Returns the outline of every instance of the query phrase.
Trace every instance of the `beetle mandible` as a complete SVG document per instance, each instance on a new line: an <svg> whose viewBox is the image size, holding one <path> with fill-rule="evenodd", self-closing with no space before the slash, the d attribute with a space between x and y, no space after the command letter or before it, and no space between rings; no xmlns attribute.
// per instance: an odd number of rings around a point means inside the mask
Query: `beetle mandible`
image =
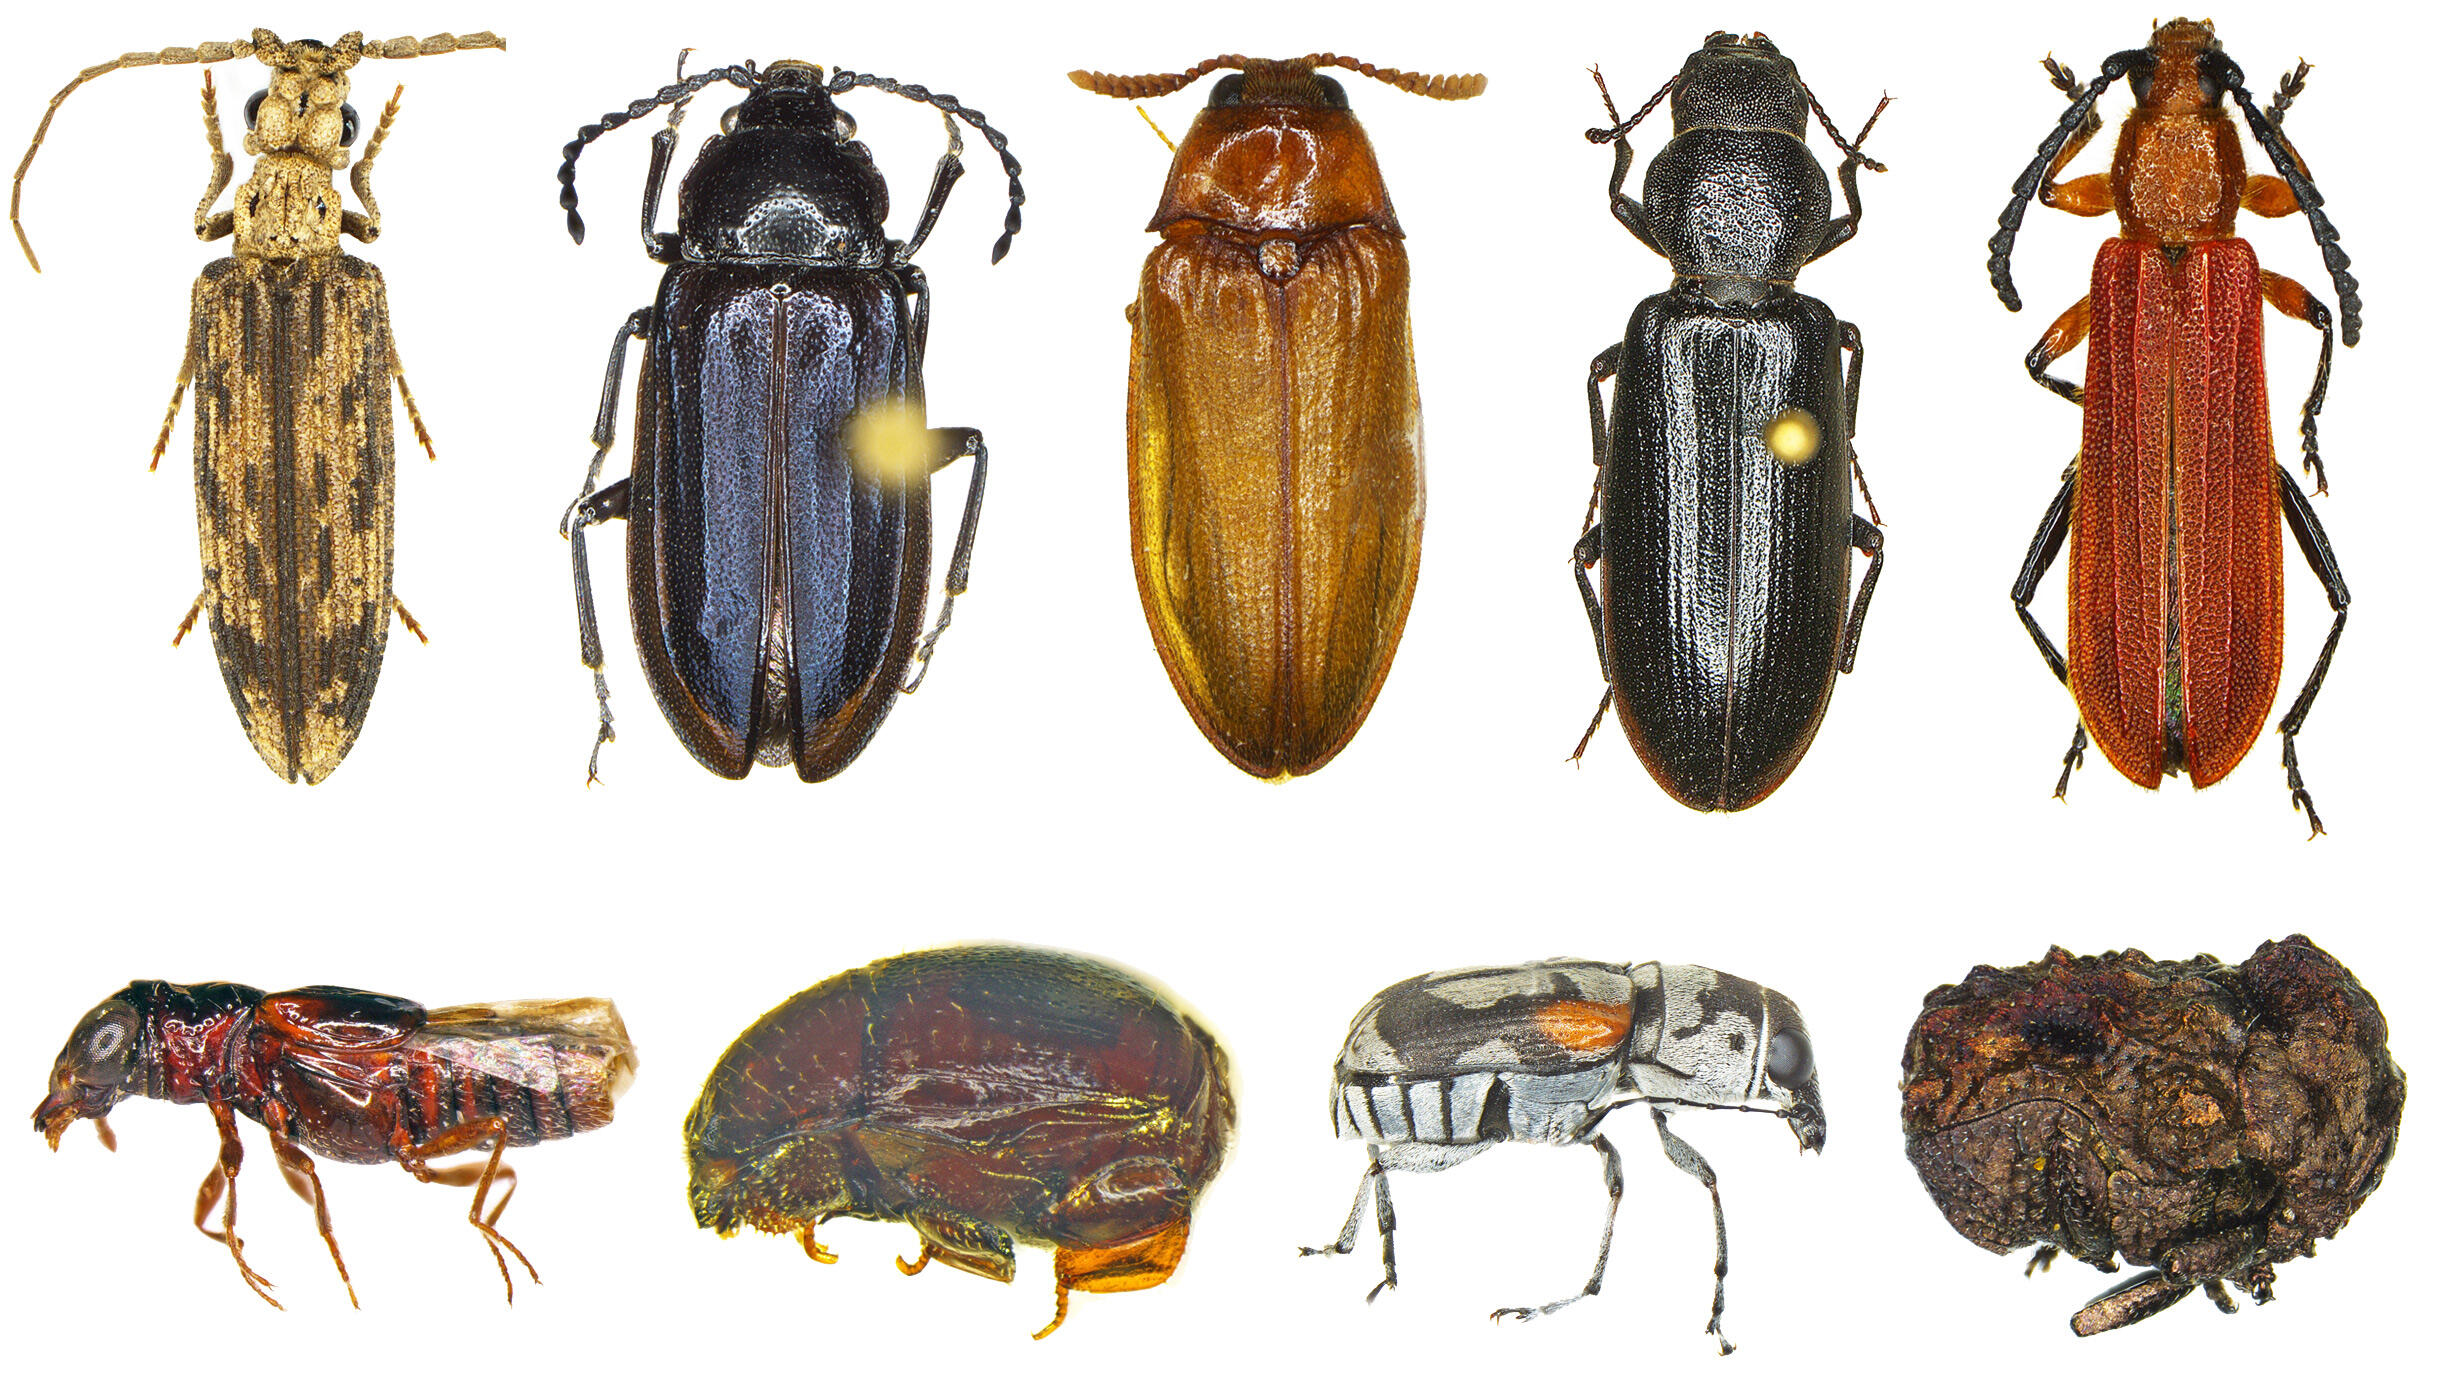
<svg viewBox="0 0 2460 1384"><path fill-rule="evenodd" d="M152 453L158 466L189 384L196 384L194 454L203 586L172 639L175 646L204 615L227 690L258 754L285 781L319 783L343 761L365 722L393 617L425 638L393 592L393 448L390 395L395 384L420 445L434 457L393 341L383 277L376 267L339 250L342 235L372 243L383 225L370 185L371 168L399 110L398 86L355 165L348 151L359 130L347 73L360 62L505 47L492 33L366 42L354 31L329 46L256 29L250 39L131 54L85 69L51 100L13 182L10 220L30 264L40 267L18 214L25 177L59 107L83 83L124 67L213 63L254 56L272 69L267 86L246 103L243 151L257 160L228 212L212 208L232 180L210 71L201 97L213 171L193 223L200 241L232 237L232 256L209 263L195 282L181 370ZM343 168L365 213L346 209L331 176Z"/></svg>
<svg viewBox="0 0 2460 1384"><path fill-rule="evenodd" d="M598 136L671 103L670 120L653 138L640 232L649 258L668 266L654 303L626 319L609 358L585 484L567 516L584 664L592 670L601 714L588 777L614 731L584 537L589 525L623 517L634 633L652 691L684 746L712 773L742 779L755 763L792 766L807 783L833 777L861 753L899 692L916 690L968 578L989 456L978 429L924 427L923 363L931 301L924 273L912 263L962 170L959 119L983 132L1008 173L1008 216L991 258L1001 260L1021 223L1021 167L1001 134L954 98L878 76L784 60L762 68L746 63L696 74L583 128L564 150L561 199L575 243L584 236L574 185L578 157ZM835 97L858 87L877 88L938 109L950 139L910 238L887 237L888 188ZM698 90L721 81L747 91L681 180L676 233L654 230L657 207L686 105ZM922 636L932 544L928 477L963 456L975 463L935 626ZM625 352L632 339L644 340L632 474L599 491L599 472L610 449Z"/></svg>
<svg viewBox="0 0 2460 1384"><path fill-rule="evenodd" d="M814 1261L836 1262L816 1237L821 1224L841 1216L909 1225L921 1239L916 1260L897 1264L909 1276L935 1261L1000 1282L1013 1281L1017 1241L1053 1245L1057 1308L1035 1339L1047 1337L1067 1319L1070 1290L1101 1293L1153 1288L1171 1277L1186 1249L1194 1203L1224 1162L1235 1116L1227 1059L1210 1033L1149 984L1110 965L1068 952L975 944L907 954L837 975L789 999L748 1028L718 1061L684 1125L695 1221L727 1237L744 1228L795 1236Z"/></svg>
<svg viewBox="0 0 2460 1384"><path fill-rule="evenodd" d="M1436 100L1476 97L1487 79L1390 71L1346 57L1320 54L1289 60L1213 57L1177 75L1069 74L1080 88L1120 98L1158 97L1227 67L1176 153L1160 205L1147 229L1164 237L1146 261L1133 307L1128 421L1132 560L1155 647L1187 711L1219 752L1249 774L1274 780L1312 773L1333 759L1362 726L1390 668L1415 590L1425 509L1424 442L1407 307L1409 268L1398 223L1370 144L1339 83L1315 69L1336 66Z"/></svg>
<svg viewBox="0 0 2460 1384"><path fill-rule="evenodd" d="M54 1149L77 1119L92 1119L106 1148L117 1147L106 1117L122 1101L135 1095L209 1107L219 1133L219 1153L195 1200L195 1226L228 1249L247 1287L276 1308L270 1282L248 1265L235 1225L242 1150L235 1117L243 1115L264 1127L285 1182L308 1203L354 1308L357 1304L311 1153L350 1163L395 1163L422 1183L475 1187L466 1219L484 1238L512 1299L507 1251L538 1281L528 1258L494 1227L512 1193L513 1170L502 1165L502 1152L606 1126L636 1067L632 1046L613 1004L601 998L424 1008L406 999L342 987L314 986L273 993L227 982L188 984L138 980L89 1011L60 1053L32 1123ZM438 1170L430 1161L483 1149L486 1161ZM223 1210L218 1233L205 1223L218 1202ZM506 1188L491 1210L484 1203L498 1180Z"/></svg>
<svg viewBox="0 0 2460 1384"><path fill-rule="evenodd" d="M1701 1155L1668 1127L1669 1107L1773 1112L1788 1121L1802 1149L1821 1151L1827 1133L1807 1030L1794 1003L1774 990L1704 967L1650 962L1625 966L1560 958L1513 966L1464 968L1414 977L1382 990L1355 1017L1334 1071L1330 1113L1336 1136L1368 1141L1370 1161L1337 1241L1301 1255L1351 1253L1371 1198L1381 1239L1384 1273L1366 1301L1398 1283L1388 1170L1435 1172L1454 1167L1501 1143L1587 1144L1600 1155L1610 1204L1594 1268L1580 1293L1539 1307L1498 1309L1492 1319L1530 1320L1576 1303L1600 1291L1622 1193L1621 1156L1599 1129L1609 1111L1633 1102L1648 1105L1668 1160L1708 1189L1716 1228L1715 1291L1708 1327L1723 1354L1734 1349L1721 1331L1728 1244L1715 1175Z"/></svg>
<svg viewBox="0 0 2460 1384"><path fill-rule="evenodd" d="M2295 741L2321 687L2346 622L2350 593L2313 506L2273 453L2262 349L2264 304L2319 329L2320 361L2301 415L2303 463L2324 490L2316 427L2330 373L2332 310L2296 282L2258 267L2251 245L2234 235L2236 213L2306 216L2340 301L2343 342L2358 343L2361 306L2349 262L2303 162L2279 127L2310 68L2302 61L2261 110L2208 24L2179 20L2160 26L2146 48L2113 54L2089 83L2045 58L2053 82L2072 101L2019 180L1989 246L1990 281L2009 310L2021 308L2008 263L2029 200L2083 217L2116 212L2120 233L2100 248L2089 294L2056 319L2025 358L2032 379L2084 409L2083 444L2035 535L2011 594L2020 620L2054 674L2071 689L2081 716L2054 791L2061 799L2090 738L2125 777L2147 789L2182 771L2201 789L2228 775L2259 739L2280 679L2284 591L2280 528L2285 517L2335 616L2304 687L2278 724L2288 789L2316 835L2323 828L2298 766ZM2097 100L2122 78L2137 100L2120 129L2110 172L2056 180L2100 128ZM2027 607L2062 546L2068 547L2068 653L2054 647ZM2222 96L2231 96L2280 176L2249 175ZM2089 335L2092 342L2082 387L2045 371Z"/></svg>
<svg viewBox="0 0 2460 1384"><path fill-rule="evenodd" d="M1802 268L1852 239L1862 216L1857 169L1886 170L1860 151L1887 98L1848 145L1773 41L1717 32L1628 120L1619 119L1602 76L1594 73L1613 128L1588 131L1589 140L1615 146L1608 196L1616 221L1673 266L1674 286L1635 307L1624 338L1590 363L1587 390L1596 477L1573 568L1608 687L1572 758L1580 759L1611 705L1640 759L1667 794L1697 811L1741 811L1773 793L1797 766L1822 722L1838 672L1850 672L1883 558L1875 505L1867 521L1852 509L1861 470L1852 445L1864 355L1859 329L1793 286ZM1669 96L1674 135L1649 166L1640 200L1622 192L1634 158L1628 134ZM1846 155L1837 172L1848 210L1833 219L1826 178L1804 139L1812 113ZM1858 590L1849 595L1853 549L1870 558ZM1605 379L1616 381L1611 414L1599 394ZM1588 575L1602 561L1602 593Z"/></svg>

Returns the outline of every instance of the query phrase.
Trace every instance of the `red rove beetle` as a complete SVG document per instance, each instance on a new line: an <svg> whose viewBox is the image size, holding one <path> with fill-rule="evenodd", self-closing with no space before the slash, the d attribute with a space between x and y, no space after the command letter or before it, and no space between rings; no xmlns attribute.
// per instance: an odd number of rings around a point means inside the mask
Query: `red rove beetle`
<svg viewBox="0 0 2460 1384"><path fill-rule="evenodd" d="M2089 295L2060 315L2025 358L2034 380L2085 409L2082 448L2038 529L2011 595L2024 625L2052 670L2074 693L2081 716L2055 791L2061 797L2090 737L2124 776L2148 789L2182 770L2199 789L2226 777L2259 739L2280 679L2283 594L2283 516L2334 610L2334 622L2301 692L2278 724L2288 789L2316 835L2324 830L2299 770L2294 742L2320 689L2346 621L2350 594L2313 507L2273 455L2262 349L2262 309L2266 303L2322 333L2318 369L2300 418L2305 466L2325 490L2316 426L2330 371L2332 312L2297 282L2263 269L2233 227L2240 208L2266 218L2305 213L2341 304L2342 341L2354 347L2360 334L2358 286L2303 161L2278 128L2310 69L2302 61L2261 110L2208 24L2179 19L2159 27L2146 48L2111 55L2089 84L2048 58L2043 63L2071 103L2022 176L1990 242L1990 281L2010 311L2020 308L2008 263L2028 200L2084 217L2116 212L2120 233L2100 249ZM2121 128L2110 172L2055 181L2098 130L2097 99L2123 77L2138 103ZM2069 539L2068 652L2062 657L2027 609L2049 565ZM2227 93L2281 176L2249 175L2221 97ZM2089 335L2092 343L2082 387L2044 372Z"/></svg>
<svg viewBox="0 0 2460 1384"><path fill-rule="evenodd" d="M428 1008L398 997L335 986L310 986L271 994L239 983L136 981L86 1014L54 1062L46 1097L33 1112L33 1126L54 1148L77 1119L92 1119L105 1147L117 1147L105 1117L134 1095L209 1107L220 1135L219 1153L194 1202L197 1229L227 1247L247 1287L276 1308L269 1281L248 1265L235 1227L242 1115L264 1126L283 1179L310 1205L339 1275L357 1306L311 1153L347 1163L394 1163L422 1183L474 1187L467 1221L482 1235L512 1297L507 1251L538 1279L527 1258L494 1227L512 1193L513 1171L501 1164L503 1150L572 1136L608 1125L636 1066L635 1052L613 1003L600 998ZM430 1160L482 1151L484 1162L435 1169ZM218 1233L205 1225L217 1203L223 1210ZM487 1211L488 1192L501 1181L505 1194Z"/></svg>

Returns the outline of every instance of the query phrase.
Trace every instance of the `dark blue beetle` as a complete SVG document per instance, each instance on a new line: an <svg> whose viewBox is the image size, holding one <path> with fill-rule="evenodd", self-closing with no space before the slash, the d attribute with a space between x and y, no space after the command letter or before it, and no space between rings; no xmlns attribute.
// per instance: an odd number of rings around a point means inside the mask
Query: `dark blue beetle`
<svg viewBox="0 0 2460 1384"><path fill-rule="evenodd" d="M1617 221L1674 267L1674 285L1635 308L1624 340L1594 358L1588 385L1597 482L1574 570L1609 686L1575 759L1613 704L1639 757L1669 795L1703 812L1746 809L1774 791L1800 761L1823 717L1837 671L1851 671L1864 613L1881 567L1881 531L1851 509L1858 468L1851 444L1863 353L1857 329L1793 286L1800 269L1853 238L1861 216L1856 169L1883 169L1846 143L1771 40L1717 33L1634 116L1588 138L1615 146L1609 200ZM1640 200L1621 191L1634 161L1628 133L1670 94L1674 136L1649 166ZM1826 176L1803 138L1813 112L1847 155L1838 172L1848 212L1833 219ZM1851 548L1872 558L1859 590L1848 603ZM1604 561L1603 600L1586 569ZM1616 380L1610 416L1598 386Z"/></svg>
<svg viewBox="0 0 2460 1384"><path fill-rule="evenodd" d="M668 268L654 304L627 319L610 356L587 479L568 519L584 660L597 678L600 747L614 736L583 535L590 524L628 518L627 566L635 635L650 684L678 737L711 772L740 779L757 763L792 764L806 782L836 775L865 747L898 692L915 688L966 578L984 490L988 448L974 428L925 429L922 365L929 318L929 289L912 260L961 172L959 118L983 132L1009 174L1009 214L991 258L1001 259L1020 225L1020 166L1002 135L953 98L877 76L785 62L725 67L690 77L578 131L558 172L571 235L584 236L573 185L579 154L600 135L671 103L675 111L654 138L640 229L647 254ZM861 85L885 90L940 109L950 138L911 239L887 237L888 187L834 97ZM701 88L722 81L749 91L683 177L676 234L655 231L655 214L685 106ZM922 639L931 549L928 475L967 455L975 464L936 627ZM596 483L609 447L627 341L645 339L632 474L601 491Z"/></svg>

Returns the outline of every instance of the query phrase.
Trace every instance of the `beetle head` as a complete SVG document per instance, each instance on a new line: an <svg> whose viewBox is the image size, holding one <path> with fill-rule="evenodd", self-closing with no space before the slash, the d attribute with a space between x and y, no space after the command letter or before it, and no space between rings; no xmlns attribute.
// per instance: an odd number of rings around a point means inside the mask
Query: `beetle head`
<svg viewBox="0 0 2460 1384"><path fill-rule="evenodd" d="M747 1226L768 1233L791 1233L836 1216L857 1212L861 1208L849 1179L845 1155L837 1140L827 1133L803 1133L742 1153L723 1153L703 1148L694 1131L701 1112L695 1109L695 1122L686 1128L691 1173L689 1196L697 1226L728 1236Z"/></svg>
<svg viewBox="0 0 2460 1384"><path fill-rule="evenodd" d="M1789 1122L1802 1149L1817 1152L1824 1146L1826 1127L1807 1028L1793 1002L1780 993L1743 978L1697 966L1667 964L1656 967L1662 1015L1655 1040L1635 1048L1628 1080L1641 1097L1691 1105L1773 1113Z"/></svg>
<svg viewBox="0 0 2460 1384"><path fill-rule="evenodd" d="M1744 37L1722 32L1710 35L1678 72L1670 96L1674 132L1700 127L1783 130L1801 138L1807 130L1809 104L1794 64L1762 33Z"/></svg>
<svg viewBox="0 0 2460 1384"><path fill-rule="evenodd" d="M55 1151L63 1134L78 1119L94 1119L106 1144L112 1139L104 1118L119 1102L129 1096L141 1075L145 1028L139 985L132 985L99 1004L80 1021L54 1063L48 1094L33 1113L33 1125Z"/></svg>
<svg viewBox="0 0 2460 1384"><path fill-rule="evenodd" d="M2158 26L2146 48L2151 61L2131 65L2127 76L2138 107L2163 114L2181 115L2218 110L2227 81L2221 74L2222 46L2209 22L2180 18Z"/></svg>
<svg viewBox="0 0 2460 1384"><path fill-rule="evenodd" d="M725 114L721 134L709 141L684 178L678 196L678 222L686 259L785 259L874 268L887 262L891 247L883 226L889 209L888 187L865 146L854 138L855 121L835 105L821 70L800 62L779 62L752 73L748 99Z"/></svg>
<svg viewBox="0 0 2460 1384"><path fill-rule="evenodd" d="M1792 1001L1778 992L1764 991L1767 1018L1759 1058L1754 1098L1767 1102L1786 1119L1796 1135L1800 1147L1813 1153L1823 1150L1827 1129L1808 1030Z"/></svg>

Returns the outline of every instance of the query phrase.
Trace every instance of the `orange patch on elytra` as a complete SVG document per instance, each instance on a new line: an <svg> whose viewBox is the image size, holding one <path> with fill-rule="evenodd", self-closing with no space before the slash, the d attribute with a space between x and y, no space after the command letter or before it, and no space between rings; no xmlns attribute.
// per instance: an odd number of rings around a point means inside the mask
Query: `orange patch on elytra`
<svg viewBox="0 0 2460 1384"><path fill-rule="evenodd" d="M1540 1008L1533 1016L1533 1023L1558 1045L1577 1051L1589 1051L1612 1047L1623 1041L1630 1029L1631 1015L1628 1007L1583 1001L1559 1001Z"/></svg>

